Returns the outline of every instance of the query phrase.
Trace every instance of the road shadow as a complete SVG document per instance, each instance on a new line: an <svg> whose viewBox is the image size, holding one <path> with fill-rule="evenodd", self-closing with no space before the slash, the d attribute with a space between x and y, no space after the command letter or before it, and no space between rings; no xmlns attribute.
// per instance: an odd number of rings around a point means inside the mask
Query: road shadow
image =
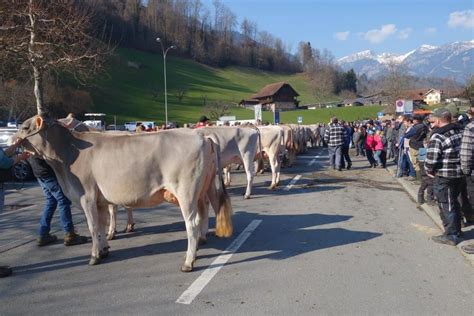
<svg viewBox="0 0 474 316"><path fill-rule="evenodd" d="M267 259L276 260L285 260L299 255L333 247L362 242L381 236L381 233L364 231L353 231L342 228L318 228L317 226L339 223L349 220L353 216L341 215L329 215L314 213L310 214L268 215L244 212L239 212L234 215L234 235L231 239L218 238L210 234L207 244L200 248L205 249L213 249L218 250L216 254L200 256L198 251L197 259L211 258L220 255L230 244L247 226L253 219L263 220L256 231L236 253L263 253L241 260L234 261L228 264L238 264L244 262ZM109 257L103 261L103 265L148 256L180 252L185 253L187 246L184 223L182 221L168 224L145 227L138 230L132 236L139 236L169 232L177 232L182 231L182 238L160 243L157 235L157 243L152 243L141 246L113 250L113 242ZM89 258L88 254L69 258L39 262L15 267L16 275L29 274L59 270L87 264ZM195 269L197 271L207 268L207 266L199 266L199 260ZM210 218L210 227L215 227L215 219ZM121 243L119 238L116 242Z"/></svg>

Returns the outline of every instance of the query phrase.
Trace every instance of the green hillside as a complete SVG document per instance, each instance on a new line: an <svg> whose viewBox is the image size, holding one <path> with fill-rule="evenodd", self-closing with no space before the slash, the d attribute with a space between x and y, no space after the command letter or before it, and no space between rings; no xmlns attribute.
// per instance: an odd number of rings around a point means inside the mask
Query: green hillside
<svg viewBox="0 0 474 316"><path fill-rule="evenodd" d="M185 59L173 57L171 51L167 58L168 114L169 120L181 123L196 122L200 115L205 114L204 102L223 101L227 103L236 104L243 98L247 98L267 84L282 81L290 83L300 95L299 99L302 104L314 103L320 101L330 101L338 98L333 96L320 100L316 99L311 93L309 83L302 74L285 75L238 67L230 67L223 69L213 68ZM96 87L91 92L95 106L95 111L106 113L109 124L115 114L119 123L138 120L152 120L160 123L164 121L165 112L164 107L163 59L161 55L151 54L133 50L119 49L116 53L116 57L109 68L107 76L97 80ZM282 113L281 118L282 122L291 122L296 123L297 116L302 116L306 124L322 121L327 121L331 115L335 114L347 119L354 119L372 116L379 111L378 107L338 109L308 110ZM253 111L235 107L230 111L239 119L248 119L253 118ZM129 61L140 64L139 70L126 65ZM272 121L271 113L264 111L264 120ZM180 103L177 93L180 91L186 91Z"/></svg>

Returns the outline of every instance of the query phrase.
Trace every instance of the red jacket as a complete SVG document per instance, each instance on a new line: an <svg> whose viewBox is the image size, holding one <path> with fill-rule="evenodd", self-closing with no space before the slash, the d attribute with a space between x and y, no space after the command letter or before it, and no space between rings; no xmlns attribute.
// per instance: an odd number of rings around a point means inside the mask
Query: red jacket
<svg viewBox="0 0 474 316"><path fill-rule="evenodd" d="M375 149L374 135L372 134L368 134L367 132L365 144L365 148L366 150L370 150L374 151Z"/></svg>
<svg viewBox="0 0 474 316"><path fill-rule="evenodd" d="M380 135L375 134L374 137L374 150L376 151L380 150L384 150L384 146L381 138Z"/></svg>

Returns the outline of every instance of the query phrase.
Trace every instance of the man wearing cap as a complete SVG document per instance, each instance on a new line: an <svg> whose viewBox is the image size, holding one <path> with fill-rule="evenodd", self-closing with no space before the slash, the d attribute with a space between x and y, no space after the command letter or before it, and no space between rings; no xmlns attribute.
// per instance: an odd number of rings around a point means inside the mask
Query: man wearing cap
<svg viewBox="0 0 474 316"><path fill-rule="evenodd" d="M325 142L328 144L330 163L332 168L335 169L337 168L340 172L342 170L341 165L341 159L342 147L347 136L345 135L347 134L346 130L343 126L338 123L338 119L334 116L331 120L331 123L328 128L325 132L324 137Z"/></svg>
<svg viewBox="0 0 474 316"><path fill-rule="evenodd" d="M436 109L430 117L430 122L433 129L432 135L428 144L425 165L425 169L428 176L435 178L433 189L438 202L441 217L445 231L443 235L431 237L434 242L456 246L461 240L461 214L460 205L458 199L460 194L463 174L461 170L460 157L460 152L462 133L457 124L451 123L452 117L451 113L446 109Z"/></svg>
<svg viewBox="0 0 474 316"><path fill-rule="evenodd" d="M473 117L474 111L474 106L466 113L470 119L470 123L465 127L461 143L461 168L463 172L466 177L468 193L472 202L474 199L474 121ZM462 250L470 254L474 254L474 244L470 244L462 247Z"/></svg>

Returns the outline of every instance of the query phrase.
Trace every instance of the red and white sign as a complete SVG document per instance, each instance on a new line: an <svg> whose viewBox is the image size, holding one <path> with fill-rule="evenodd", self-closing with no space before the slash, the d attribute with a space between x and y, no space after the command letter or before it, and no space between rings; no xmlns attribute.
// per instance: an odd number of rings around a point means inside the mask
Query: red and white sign
<svg viewBox="0 0 474 316"><path fill-rule="evenodd" d="M403 113L405 109L405 100L401 99L396 101L396 112L399 113Z"/></svg>

